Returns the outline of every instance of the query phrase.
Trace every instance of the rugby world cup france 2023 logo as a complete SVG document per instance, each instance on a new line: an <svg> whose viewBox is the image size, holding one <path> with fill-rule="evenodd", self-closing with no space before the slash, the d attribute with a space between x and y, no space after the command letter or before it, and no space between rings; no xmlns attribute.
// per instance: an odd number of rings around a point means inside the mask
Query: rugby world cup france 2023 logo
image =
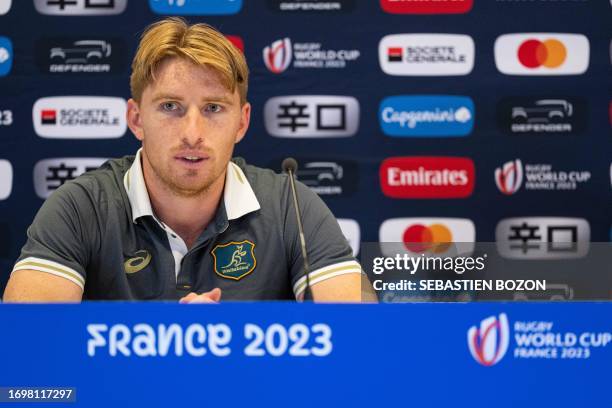
<svg viewBox="0 0 612 408"><path fill-rule="evenodd" d="M496 364L503 358L507 351L509 344L509 337L510 333L508 319L506 313L502 313L497 317L491 316L482 320L479 327L473 326L467 331L467 340L469 349L472 356L477 362L484 366L492 366Z"/></svg>

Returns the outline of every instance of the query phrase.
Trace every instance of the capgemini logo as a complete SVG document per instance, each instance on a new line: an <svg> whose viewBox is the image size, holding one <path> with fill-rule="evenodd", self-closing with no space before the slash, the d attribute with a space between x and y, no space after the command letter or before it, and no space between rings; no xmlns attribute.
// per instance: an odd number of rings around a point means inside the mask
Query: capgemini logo
<svg viewBox="0 0 612 408"><path fill-rule="evenodd" d="M265 47L263 51L263 58L266 66L272 73L279 74L286 70L291 62L292 58L292 46L290 38L284 38L284 39L273 42L271 46Z"/></svg>
<svg viewBox="0 0 612 408"><path fill-rule="evenodd" d="M517 192L522 185L523 175L523 168L520 159L515 159L517 160L507 162L500 168L496 168L495 173L495 181L498 188L503 194L511 195Z"/></svg>
<svg viewBox="0 0 612 408"><path fill-rule="evenodd" d="M480 328L473 326L468 330L467 337L468 345L470 352L475 360L483 366L492 366L498 363L504 356L508 348L509 342L509 325L506 313L502 313L497 317L491 316L482 320L480 324Z"/></svg>

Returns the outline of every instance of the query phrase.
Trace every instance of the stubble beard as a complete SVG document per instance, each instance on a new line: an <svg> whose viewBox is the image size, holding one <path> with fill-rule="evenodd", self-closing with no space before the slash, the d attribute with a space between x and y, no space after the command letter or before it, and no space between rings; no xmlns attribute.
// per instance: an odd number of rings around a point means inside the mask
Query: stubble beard
<svg viewBox="0 0 612 408"><path fill-rule="evenodd" d="M214 176L210 174L205 174L203 179L201 175L198 181L194 180L198 177L198 171L191 169L186 170L183 174L179 174L179 170L173 169L171 165L167 165L165 170L154 161L156 160L150 160L147 156L147 160L155 176L161 183L161 187L168 192L175 196L185 198L191 198L206 195L209 191L215 180ZM188 179L192 178L191 182L185 182L180 179Z"/></svg>

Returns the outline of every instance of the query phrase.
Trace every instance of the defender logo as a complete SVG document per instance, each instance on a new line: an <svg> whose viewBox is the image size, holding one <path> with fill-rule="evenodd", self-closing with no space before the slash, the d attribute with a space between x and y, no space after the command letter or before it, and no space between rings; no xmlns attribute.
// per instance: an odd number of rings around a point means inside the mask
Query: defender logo
<svg viewBox="0 0 612 408"><path fill-rule="evenodd" d="M214 260L214 271L221 277L235 280L239 280L253 271L256 266L256 260L254 252L255 244L247 240L239 242L231 242L224 244L217 245L211 252Z"/></svg>
<svg viewBox="0 0 612 408"><path fill-rule="evenodd" d="M125 57L125 48L123 42L116 39L88 37L84 38L65 38L43 39L37 43L37 63L40 70L45 73L62 74L102 74L119 72L123 68Z"/></svg>
<svg viewBox="0 0 612 408"><path fill-rule="evenodd" d="M135 257L130 258L124 262L124 269L126 274L131 274L136 273L140 271L148 266L151 260L152 256L148 251L144 250L140 250L134 253Z"/></svg>
<svg viewBox="0 0 612 408"><path fill-rule="evenodd" d="M512 134L530 135L549 134L560 134L581 133L586 127L586 102L578 98L550 98L546 97L536 98L513 97L503 99L498 105L498 123L505 132Z"/></svg>

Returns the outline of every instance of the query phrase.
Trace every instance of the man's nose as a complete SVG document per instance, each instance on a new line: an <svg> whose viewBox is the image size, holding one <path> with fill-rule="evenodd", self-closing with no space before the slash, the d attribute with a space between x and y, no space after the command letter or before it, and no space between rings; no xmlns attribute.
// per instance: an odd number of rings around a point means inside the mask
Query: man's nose
<svg viewBox="0 0 612 408"><path fill-rule="evenodd" d="M203 142L203 136L205 133L206 121L204 117L197 108L191 107L188 110L183 119L184 119L183 136L182 134L183 142L190 146L195 146Z"/></svg>

